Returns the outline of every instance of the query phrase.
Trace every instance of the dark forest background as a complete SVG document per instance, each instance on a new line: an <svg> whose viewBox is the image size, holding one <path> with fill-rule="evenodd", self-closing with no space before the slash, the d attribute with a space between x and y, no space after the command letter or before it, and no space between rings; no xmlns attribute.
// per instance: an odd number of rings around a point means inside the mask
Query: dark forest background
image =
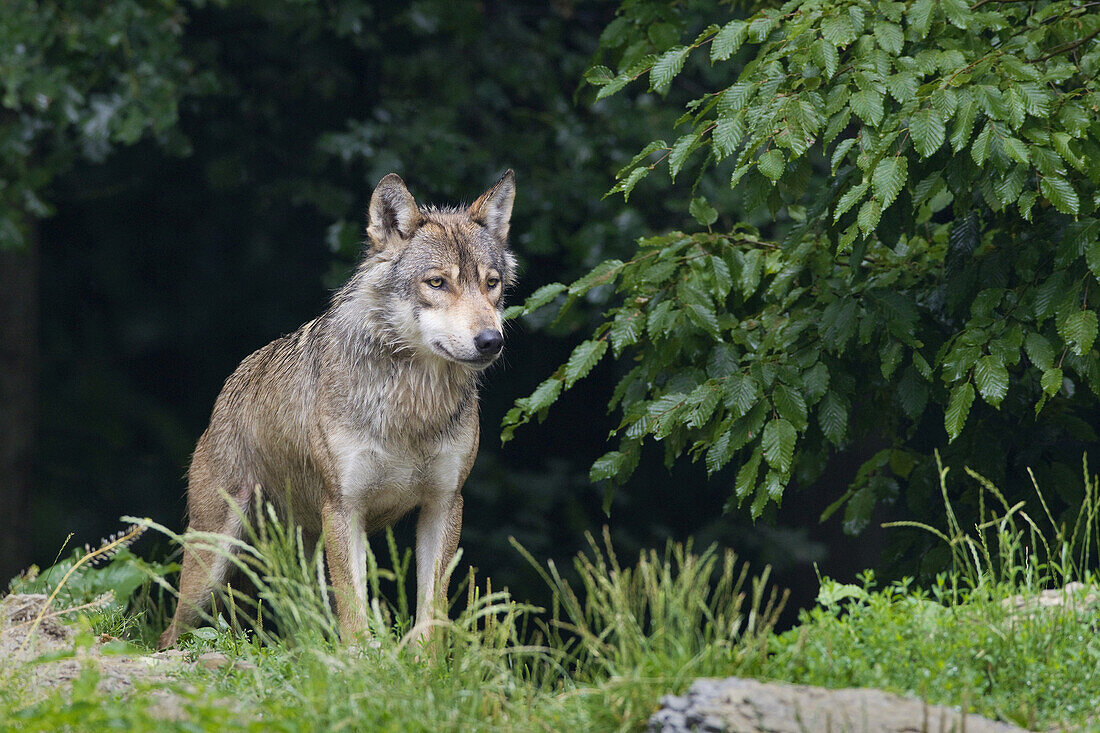
<svg viewBox="0 0 1100 733"><path fill-rule="evenodd" d="M468 202L511 166L518 176L512 240L522 268L513 303L546 282L572 280L606 257L627 257L638 237L686 225L687 186L656 178L624 202L603 197L619 168L677 117L677 104L652 104L643 89L596 103L580 82L617 3L426 0L401 4L334 0L322 3L279 2L59 4L14 3L2 24L7 40L42 26L38 55L21 67L11 45L0 68L9 98L0 112L4 216L0 219L3 454L0 469L0 584L31 563L50 564L64 544L92 542L118 529L121 514L142 515L182 529L186 462L224 379L245 355L317 314L359 256L371 188L385 173L398 172L420 202ZM482 450L465 491L464 559L522 598L539 598L542 586L507 540L513 535L537 557L564 561L585 546L584 533L608 524L622 555L690 536L732 547L759 569L769 562L802 604L816 593L815 567L841 579L881 562L887 540L877 521L858 538L843 534L838 516L819 524L818 516L848 483L873 444L832 462L819 484L792 489L781 508L755 523L724 509L734 477L685 462L668 471L655 450L603 513L604 487L588 482L588 467L604 450L612 421L603 408L619 367L607 362L563 399L543 424L525 427L503 448L498 427L505 411L563 361L600 313L609 294L596 291L559 323L534 318L511 323L504 358L488 375L482 393ZM170 548L146 543L138 552L163 553ZM398 530L410 541L412 522L406 518Z"/></svg>

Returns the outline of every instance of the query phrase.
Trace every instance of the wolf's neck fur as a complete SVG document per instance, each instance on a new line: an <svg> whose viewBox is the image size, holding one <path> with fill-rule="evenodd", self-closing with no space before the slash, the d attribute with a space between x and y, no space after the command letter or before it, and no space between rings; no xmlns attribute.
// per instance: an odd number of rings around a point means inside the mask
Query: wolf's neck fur
<svg viewBox="0 0 1100 733"><path fill-rule="evenodd" d="M410 339L402 326L414 327L411 314L396 313L388 304L385 283L389 262L376 256L363 261L355 274L335 295L331 306L323 317L325 330L332 329L326 340L333 374L321 376L333 388L329 395L347 410L344 416L357 427L391 439L397 437L418 443L446 436L476 400L478 372L430 353Z"/></svg>

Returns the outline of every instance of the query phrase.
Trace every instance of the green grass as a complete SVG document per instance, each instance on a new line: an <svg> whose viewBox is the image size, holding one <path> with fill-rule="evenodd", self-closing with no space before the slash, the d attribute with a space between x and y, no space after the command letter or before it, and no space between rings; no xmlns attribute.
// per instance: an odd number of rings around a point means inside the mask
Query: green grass
<svg viewBox="0 0 1100 733"><path fill-rule="evenodd" d="M905 580L879 588L869 571L856 586L823 579L818 605L802 613L797 627L779 635L771 630L783 597L727 552L671 544L623 564L605 536L577 559L572 574L538 562L517 545L517 562L531 561L554 591L554 606L543 610L515 601L485 578L465 577L447 619L441 619L427 648L409 643L410 608L384 600L387 587L401 600L410 562L390 541L384 564L371 555L371 638L351 648L336 641L336 625L317 574L317 558L271 514L260 518L235 560L259 591L256 602L233 593L221 612L182 642L194 654L215 650L246 664L211 670L191 664L170 683L175 713L168 720L151 693L107 700L96 690L97 662L87 661L73 686L42 689L28 683L30 668L0 668L0 728L18 730L159 729L172 730L630 730L642 727L663 694L681 692L697 677L739 675L834 687L865 686L911 694L1029 727L1087 726L1100 706L1100 605L1080 593L1064 607L1041 612L1004 599L1036 597L1042 590L1078 581L1095 588L1097 483L1087 481L1086 501L1078 520L1063 527L1044 514L1036 522L1023 505L1007 506L989 483L975 475L992 507L978 526L964 532L945 501L948 531L939 533L955 554L955 568L924 590ZM150 639L164 619L152 612L156 582L135 586L134 600L142 615L92 613L79 643L87 645L104 627L139 642ZM85 574L107 572L119 560Z"/></svg>

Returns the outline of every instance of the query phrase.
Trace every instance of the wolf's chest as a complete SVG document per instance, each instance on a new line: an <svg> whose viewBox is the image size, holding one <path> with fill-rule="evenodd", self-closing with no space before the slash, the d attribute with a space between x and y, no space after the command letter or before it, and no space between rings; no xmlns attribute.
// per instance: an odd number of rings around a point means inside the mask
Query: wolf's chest
<svg viewBox="0 0 1100 733"><path fill-rule="evenodd" d="M386 524L429 500L456 492L472 446L469 436L463 435L457 440L439 440L431 447L379 441L364 436L343 434L332 441L331 448L336 463L341 493L345 501L358 508L363 515L377 518L378 524Z"/></svg>

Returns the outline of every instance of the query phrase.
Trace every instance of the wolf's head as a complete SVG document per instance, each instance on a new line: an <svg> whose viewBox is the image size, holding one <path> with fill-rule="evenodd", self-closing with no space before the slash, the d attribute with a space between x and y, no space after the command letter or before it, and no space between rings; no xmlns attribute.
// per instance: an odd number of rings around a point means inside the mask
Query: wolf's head
<svg viewBox="0 0 1100 733"><path fill-rule="evenodd" d="M384 317L391 332L415 351L479 370L496 360L503 347L502 319L504 290L514 279L515 260L506 243L515 191L514 172L508 169L498 182L467 208L419 207L399 176L391 173L381 180L373 193L369 213L369 259L387 266L376 283L385 293Z"/></svg>

